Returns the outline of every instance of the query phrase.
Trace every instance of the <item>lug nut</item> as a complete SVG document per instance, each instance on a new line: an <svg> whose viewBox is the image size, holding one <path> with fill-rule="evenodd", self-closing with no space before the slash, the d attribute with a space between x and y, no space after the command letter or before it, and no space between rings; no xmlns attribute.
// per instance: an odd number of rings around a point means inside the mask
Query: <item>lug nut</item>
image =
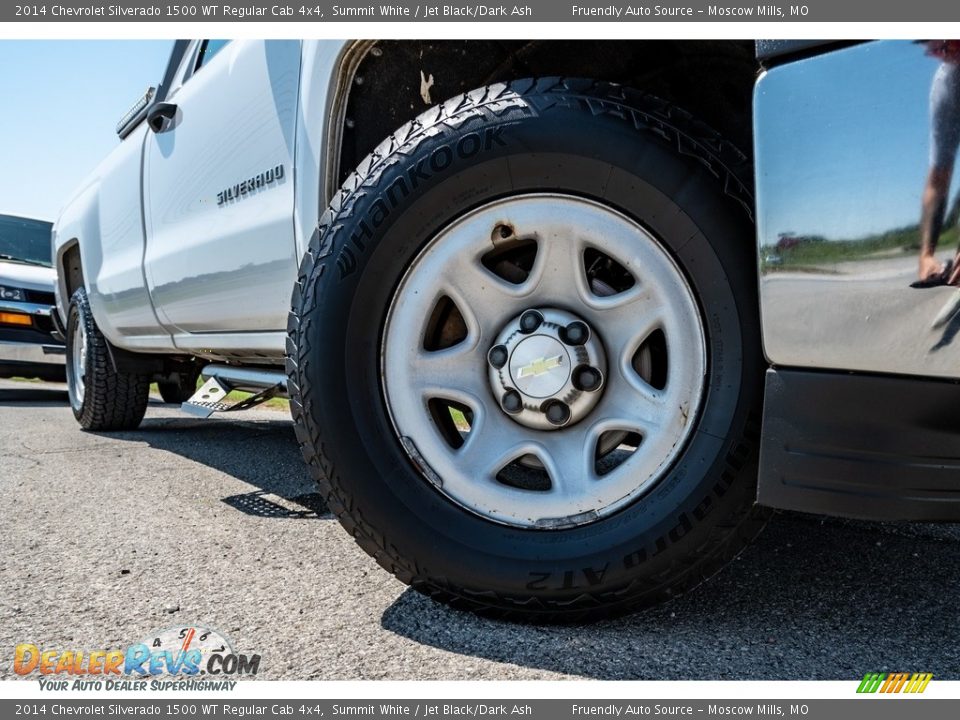
<svg viewBox="0 0 960 720"><path fill-rule="evenodd" d="M571 414L569 407L564 403L558 400L554 400L546 403L542 409L548 421L552 424L559 427L564 425L570 420Z"/></svg>
<svg viewBox="0 0 960 720"><path fill-rule="evenodd" d="M522 400L519 394L514 390L508 390L501 398L501 405L504 411L511 415L519 413L522 409Z"/></svg>
<svg viewBox="0 0 960 720"><path fill-rule="evenodd" d="M561 332L561 338L564 343L573 346L577 346L585 344L590 336L590 331L585 323L578 321L574 321L567 325Z"/></svg>
<svg viewBox="0 0 960 720"><path fill-rule="evenodd" d="M508 353L507 348L503 345L496 345L488 352L488 362L497 370L501 369L506 363L508 359Z"/></svg>
<svg viewBox="0 0 960 720"><path fill-rule="evenodd" d="M580 366L574 372L573 380L575 387L580 390L590 392L599 388L602 383L603 376L599 370L589 366Z"/></svg>
<svg viewBox="0 0 960 720"><path fill-rule="evenodd" d="M538 310L528 310L523 313L519 320L520 330L527 335L538 329L544 320L543 316Z"/></svg>

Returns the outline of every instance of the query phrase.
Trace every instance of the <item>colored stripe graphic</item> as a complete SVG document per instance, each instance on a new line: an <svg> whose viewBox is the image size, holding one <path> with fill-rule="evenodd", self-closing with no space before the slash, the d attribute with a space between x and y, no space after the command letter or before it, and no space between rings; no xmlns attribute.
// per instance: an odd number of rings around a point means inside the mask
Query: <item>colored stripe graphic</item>
<svg viewBox="0 0 960 720"><path fill-rule="evenodd" d="M875 693L883 680L886 677L885 674L875 673L866 673L860 685L857 690L857 693Z"/></svg>
<svg viewBox="0 0 960 720"><path fill-rule="evenodd" d="M929 673L866 673L856 691L858 693L879 693L883 694L900 693L909 693L914 694L923 693L933 676Z"/></svg>

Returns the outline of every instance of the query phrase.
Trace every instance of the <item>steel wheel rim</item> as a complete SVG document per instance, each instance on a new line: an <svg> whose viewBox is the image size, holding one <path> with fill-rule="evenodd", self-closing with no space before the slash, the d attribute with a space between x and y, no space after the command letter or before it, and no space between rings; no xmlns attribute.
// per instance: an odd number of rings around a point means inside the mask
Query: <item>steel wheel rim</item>
<svg viewBox="0 0 960 720"><path fill-rule="evenodd" d="M591 200L561 194L533 194L499 200L472 211L439 232L410 264L393 296L385 324L381 351L384 398L393 427L408 456L434 486L455 504L492 521L524 528L559 528L585 524L614 513L649 491L674 463L692 433L705 389L706 341L701 314L688 281L667 251L639 224L615 210ZM607 373L602 398L574 426L548 431L520 425L505 413L491 386L488 352L511 320L529 308L544 308L581 317L598 333L606 350ZM515 285L492 273L482 262L497 227L512 227L515 238L536 241L536 255L528 277ZM591 249L611 257L634 276L635 286L606 298L596 295L584 267L585 252ZM446 349L424 349L427 320L444 296L454 303L467 329L463 340ZM657 330L665 336L669 362L666 384L658 390L636 372L636 349ZM438 431L430 406L436 400L458 403L471 411L473 420L460 448ZM595 464L600 438L616 432L637 434L642 440L632 454L612 471L601 474ZM548 491L504 485L501 469L522 458L540 464L550 483Z"/></svg>
<svg viewBox="0 0 960 720"><path fill-rule="evenodd" d="M68 386L73 406L78 409L82 404L85 396L85 376L87 341L85 329L78 316L73 336L71 346L70 369L70 382Z"/></svg>

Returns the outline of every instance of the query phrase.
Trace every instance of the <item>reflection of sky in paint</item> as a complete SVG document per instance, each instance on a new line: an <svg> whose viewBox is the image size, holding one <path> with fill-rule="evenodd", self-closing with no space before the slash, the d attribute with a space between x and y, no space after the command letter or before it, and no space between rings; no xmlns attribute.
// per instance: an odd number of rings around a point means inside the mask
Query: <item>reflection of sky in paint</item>
<svg viewBox="0 0 960 720"><path fill-rule="evenodd" d="M851 239L918 222L921 196L929 161L929 95L932 78L940 61L925 55L924 45L899 41L862 45L772 71L759 85L756 125L762 132L756 155L761 174L757 179L758 202L763 214L759 219L765 245L776 241L778 233L791 231L804 235L823 235L832 239ZM777 73L784 73L784 82L776 82Z"/></svg>

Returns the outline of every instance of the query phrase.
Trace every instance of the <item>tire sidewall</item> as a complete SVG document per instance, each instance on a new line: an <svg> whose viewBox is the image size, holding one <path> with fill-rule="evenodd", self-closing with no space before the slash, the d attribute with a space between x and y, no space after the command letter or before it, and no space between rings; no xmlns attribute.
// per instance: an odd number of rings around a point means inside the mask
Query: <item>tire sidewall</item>
<svg viewBox="0 0 960 720"><path fill-rule="evenodd" d="M603 111L580 99L558 107L556 97L525 97L523 103L410 143L397 154L404 158L372 176L352 195L324 239L327 254L308 281L317 318L301 325L301 347L322 349L301 365L300 386L322 389L323 401L305 404L308 420L319 430L334 492L344 497L354 519L376 543L392 547L391 558L409 558L411 578L441 586L518 595L571 596L585 587L601 593L643 580L651 591L663 582L658 576L708 546L713 528L741 512L754 488L733 478L750 459L744 443L750 412L760 402L754 294L744 290L743 243L751 240L749 219L717 190L716 178L694 157L681 157L665 140L613 102ZM415 470L396 437L386 411L380 379L380 347L386 312L402 274L433 235L462 214L493 200L517 194L560 191L603 202L643 224L660 241L684 271L701 308L709 346L707 388L694 433L674 465L652 490L624 509L591 524L565 530L537 531L505 526L481 518L446 499ZM397 181L418 176L419 186L402 197Z"/></svg>
<svg viewBox="0 0 960 720"><path fill-rule="evenodd" d="M118 372L113 364L107 342L99 330L93 316L85 288L78 288L72 296L67 319L67 366L69 370L68 382L71 410L84 430L109 432L136 429L143 418L149 399L149 376L126 372ZM81 403L76 402L75 381L73 374L73 343L77 329L81 324L85 332L84 398Z"/></svg>

